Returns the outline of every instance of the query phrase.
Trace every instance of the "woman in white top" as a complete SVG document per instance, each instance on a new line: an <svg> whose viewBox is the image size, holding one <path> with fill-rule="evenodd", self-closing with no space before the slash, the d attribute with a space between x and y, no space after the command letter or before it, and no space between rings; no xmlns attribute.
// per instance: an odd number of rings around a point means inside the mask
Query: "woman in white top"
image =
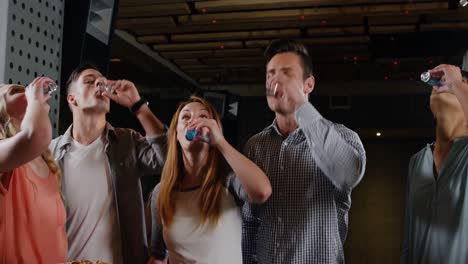
<svg viewBox="0 0 468 264"><path fill-rule="evenodd" d="M264 203L271 194L271 185L266 175L261 169L231 146L223 136L220 119L213 106L202 98L193 96L187 101L180 104L171 122L169 134L169 147L161 181L153 192L151 207L152 213L151 257L148 263L155 264L167 263L176 264L180 263L235 264L242 263L241 238L241 218L240 207L246 199L251 202ZM186 139L186 130L197 130L200 134L191 141Z"/></svg>

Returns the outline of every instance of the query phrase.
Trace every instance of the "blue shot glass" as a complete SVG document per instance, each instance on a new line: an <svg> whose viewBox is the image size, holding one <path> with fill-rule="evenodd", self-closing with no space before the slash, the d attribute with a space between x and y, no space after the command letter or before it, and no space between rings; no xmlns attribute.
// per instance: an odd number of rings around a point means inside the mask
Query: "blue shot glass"
<svg viewBox="0 0 468 264"><path fill-rule="evenodd" d="M188 141L191 141L198 137L202 139L201 140L208 143L209 141L209 137L207 136L202 136L198 130L187 130L185 136Z"/></svg>
<svg viewBox="0 0 468 264"><path fill-rule="evenodd" d="M444 84L438 79L433 77L430 73L431 72L423 72L421 75L421 81L422 81L431 86L443 86Z"/></svg>

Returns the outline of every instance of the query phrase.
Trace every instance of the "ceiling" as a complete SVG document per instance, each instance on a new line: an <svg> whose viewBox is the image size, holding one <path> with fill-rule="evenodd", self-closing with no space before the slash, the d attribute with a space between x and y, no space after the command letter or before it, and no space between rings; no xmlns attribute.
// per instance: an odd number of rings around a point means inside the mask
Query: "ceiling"
<svg viewBox="0 0 468 264"><path fill-rule="evenodd" d="M262 53L272 39L283 37L298 39L308 47L319 81L335 88L347 84L367 82L370 90L374 82L405 82L417 80L421 72L442 62L460 63L463 52L468 49L468 7L462 8L457 1L448 1L342 0L216 0L206 1L156 0L120 0L115 28L132 34L138 42L144 44L175 65L202 86L245 85L261 85L264 81L265 63Z"/></svg>

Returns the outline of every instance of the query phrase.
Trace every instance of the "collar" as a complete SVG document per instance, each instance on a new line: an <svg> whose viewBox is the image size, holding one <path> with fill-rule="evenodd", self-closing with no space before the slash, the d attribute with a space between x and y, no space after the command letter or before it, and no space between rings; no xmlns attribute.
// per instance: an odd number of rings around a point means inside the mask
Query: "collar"
<svg viewBox="0 0 468 264"><path fill-rule="evenodd" d="M276 117L270 126L269 126L266 128L272 132L274 132L278 135L283 138L283 136L279 130L277 123ZM302 134L302 129L299 127L296 129L287 136L295 136L297 134Z"/></svg>
<svg viewBox="0 0 468 264"><path fill-rule="evenodd" d="M59 140L58 144L58 148L61 149L68 147L72 142L73 140L71 133L72 133L72 129L73 125L70 125L69 127ZM109 141L110 136L111 138L115 137L115 128L108 122L106 122L106 126L104 131L103 140L106 146Z"/></svg>

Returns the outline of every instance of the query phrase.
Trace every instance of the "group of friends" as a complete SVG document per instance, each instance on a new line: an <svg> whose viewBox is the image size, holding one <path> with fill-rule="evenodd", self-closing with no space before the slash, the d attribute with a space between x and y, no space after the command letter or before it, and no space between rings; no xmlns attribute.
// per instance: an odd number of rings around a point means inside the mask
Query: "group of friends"
<svg viewBox="0 0 468 264"><path fill-rule="evenodd" d="M311 59L304 45L292 40L281 39L273 41L266 50L266 101L276 117L271 124L248 140L241 154L224 138L220 118L214 107L204 98L194 96L180 103L168 128L157 118L132 82L127 80L107 80L94 65L83 64L72 72L66 84L66 97L74 121L64 134L52 140L52 127L48 116L50 95L45 90L53 81L46 77L38 77L25 87L14 84L0 86L0 264L29 263L64 263L75 260L88 260L119 264L127 263L156 264L168 263L251 264L292 263L317 264L345 262L344 251L352 191L363 178L366 165L365 150L359 137L354 131L325 119L308 100L315 86ZM468 86L465 72L452 65L440 65L428 71L443 84L433 87L430 101L436 124L436 140L412 157L409 168L402 263L468 263L468 201L466 191L468 184ZM144 136L131 129L112 127L106 120L111 100L130 110L144 129ZM145 224L145 210L140 179L149 174L162 176L150 197L151 225ZM199 135L193 139L186 136L187 131L197 131ZM113 91L99 89L102 84L111 87ZM151 228L151 237L147 238L146 228Z"/></svg>

